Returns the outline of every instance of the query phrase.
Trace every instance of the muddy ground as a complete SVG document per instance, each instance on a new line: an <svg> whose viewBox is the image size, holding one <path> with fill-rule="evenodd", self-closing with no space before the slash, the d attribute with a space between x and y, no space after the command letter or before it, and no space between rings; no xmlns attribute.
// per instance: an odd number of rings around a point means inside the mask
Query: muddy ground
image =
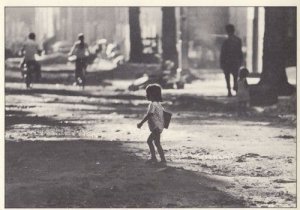
<svg viewBox="0 0 300 210"><path fill-rule="evenodd" d="M163 133L162 142L168 163L166 167L145 165L145 161L149 156L146 140L149 133L146 125L140 131L135 126L145 112L147 104L143 90L131 93L125 89L131 82L118 80L110 80L102 83L111 86L88 86L85 90L66 84L37 84L30 90L24 90L24 84L15 81L7 80L5 90L5 200L5 207L145 207L277 207L296 207L296 112L281 108L296 102L288 98L281 99L278 105L266 108L258 107L250 109L248 117L238 117L235 112L235 99L220 95L196 94L196 90L202 94L208 83L195 81L183 90L164 90L164 106L174 114L170 128ZM219 87L216 81L215 86Z"/></svg>

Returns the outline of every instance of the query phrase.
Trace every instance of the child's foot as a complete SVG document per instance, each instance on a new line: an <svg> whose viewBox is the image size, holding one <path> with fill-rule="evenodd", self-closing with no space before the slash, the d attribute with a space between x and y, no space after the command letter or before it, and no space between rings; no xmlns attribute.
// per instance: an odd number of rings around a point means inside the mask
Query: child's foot
<svg viewBox="0 0 300 210"><path fill-rule="evenodd" d="M152 158L148 160L147 159L146 164L156 164L158 162L157 159L152 159Z"/></svg>

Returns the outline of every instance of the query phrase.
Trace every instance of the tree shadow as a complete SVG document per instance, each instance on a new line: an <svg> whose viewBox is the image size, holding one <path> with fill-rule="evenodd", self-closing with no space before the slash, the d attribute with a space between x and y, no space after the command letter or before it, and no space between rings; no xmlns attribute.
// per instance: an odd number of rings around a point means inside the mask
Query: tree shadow
<svg viewBox="0 0 300 210"><path fill-rule="evenodd" d="M8 95L8 94L13 95L23 95L42 94L48 94L66 96L78 96L91 97L98 98L117 99L126 99L130 100L141 99L145 99L145 97L143 96L134 95L129 93L122 94L118 94L118 93L110 95L106 94L105 95L97 94L93 94L89 92L75 90L57 89L41 88L37 88L26 90L28 89L24 89L8 88L9 87L5 88L5 94Z"/></svg>
<svg viewBox="0 0 300 210"><path fill-rule="evenodd" d="M38 125L57 126L78 126L78 124L74 124L70 122L66 123L59 120L56 120L52 118L43 116L39 116L37 115L33 116L33 113L28 111L18 110L6 110L5 113L5 127L6 131L8 128L9 130L12 125L23 124Z"/></svg>
<svg viewBox="0 0 300 210"><path fill-rule="evenodd" d="M139 158L133 153L126 150L126 145L119 142L97 141L81 141L57 141L45 142L41 141L29 142L12 142L6 141L5 146L5 208L33 208L37 207L50 208L69 208L73 207L90 208L118 208L122 207L131 208L169 208L192 207L202 208L207 207L245 207L245 201L235 198L213 186L217 181L200 174L173 167L164 168L146 165L143 160Z"/></svg>

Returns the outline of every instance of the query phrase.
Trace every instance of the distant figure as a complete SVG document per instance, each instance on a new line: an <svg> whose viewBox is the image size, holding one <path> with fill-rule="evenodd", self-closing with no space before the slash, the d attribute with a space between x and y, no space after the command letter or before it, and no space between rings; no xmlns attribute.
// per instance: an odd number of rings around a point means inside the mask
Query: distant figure
<svg viewBox="0 0 300 210"><path fill-rule="evenodd" d="M96 55L103 59L106 59L107 55L106 54L107 44L107 40L105 39L100 39L99 41L98 39L97 45L97 49L96 47L95 53Z"/></svg>
<svg viewBox="0 0 300 210"><path fill-rule="evenodd" d="M35 41L36 37L35 33L30 33L28 36L28 38L24 43L22 47L21 51L24 56L24 58L21 63L20 66L21 70L23 68L26 63L27 66L32 65L36 66L35 67L36 75L36 80L39 81L41 77L41 65L36 61L35 56L36 54L41 55L42 50L39 47L38 43Z"/></svg>
<svg viewBox="0 0 300 210"><path fill-rule="evenodd" d="M239 74L239 78L237 82L238 89L237 90L238 109L238 114L241 115L246 114L246 109L248 105L250 97L249 92L249 87L247 81L247 77L249 74L249 73L248 69L244 68L241 68Z"/></svg>
<svg viewBox="0 0 300 210"><path fill-rule="evenodd" d="M228 91L228 97L232 96L231 90L230 79L230 74L232 74L234 79L234 83L233 90L237 91L237 83L238 71L242 64L243 57L242 52L242 44L241 39L234 34L235 30L234 26L230 24L225 27L228 35L228 37L224 42L221 49L220 60L220 65L224 72Z"/></svg>
<svg viewBox="0 0 300 210"><path fill-rule="evenodd" d="M90 54L87 43L84 42L84 35L85 34L81 33L79 34L78 35L78 41L75 42L69 53L69 56L76 56L75 65L75 84L80 85L84 85L85 83L85 70L87 66L87 63L88 57Z"/></svg>
<svg viewBox="0 0 300 210"><path fill-rule="evenodd" d="M141 128L143 124L147 121L148 121L148 125L151 132L151 133L148 138L147 142L150 150L151 156L151 157L146 163L154 164L157 163L153 141L156 147L161 159L161 164L166 164L166 161L162 147L160 142L161 134L164 128L164 118L163 113L164 109L161 104L160 102L162 101L161 88L159 85L155 84L151 84L147 86L146 90L146 94L147 98L150 102L147 113L143 120L139 123L137 125L138 128Z"/></svg>

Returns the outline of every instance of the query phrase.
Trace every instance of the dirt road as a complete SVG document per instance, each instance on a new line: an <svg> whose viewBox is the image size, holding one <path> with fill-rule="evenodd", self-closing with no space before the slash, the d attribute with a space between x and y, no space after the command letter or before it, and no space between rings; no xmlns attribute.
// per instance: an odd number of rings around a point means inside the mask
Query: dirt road
<svg viewBox="0 0 300 210"><path fill-rule="evenodd" d="M5 126L6 130L5 153L6 207L200 207L296 207L296 137L295 114L280 115L268 114L253 111L250 116L241 118L236 116L233 100L218 96L213 97L186 95L184 91L165 91L164 97L165 101L164 106L174 113L170 129L164 131L162 142L168 163L168 168L151 167L144 164L149 155L146 140L148 133L146 125L140 130L136 129L136 124L142 117L145 111L147 102L143 91L131 93L119 87L88 87L83 91L73 86L51 85L35 85L32 90L24 90L24 85L20 83L6 83Z"/></svg>

